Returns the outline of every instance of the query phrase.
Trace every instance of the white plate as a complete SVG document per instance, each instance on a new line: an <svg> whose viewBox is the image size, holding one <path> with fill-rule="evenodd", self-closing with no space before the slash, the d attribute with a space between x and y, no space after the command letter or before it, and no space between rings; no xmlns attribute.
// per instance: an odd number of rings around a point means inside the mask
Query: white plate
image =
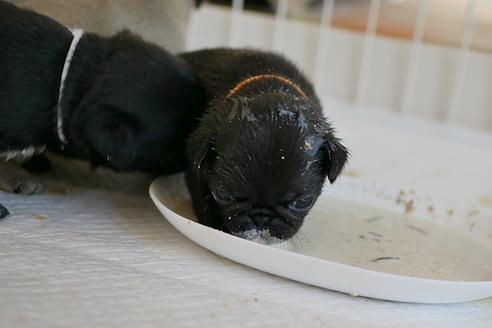
<svg viewBox="0 0 492 328"><path fill-rule="evenodd" d="M427 199L418 198L413 191L391 190L362 182L352 178L344 177L324 192L307 218L298 236L291 241L274 246L268 246L245 240L207 227L196 222L182 174L157 179L150 187L150 195L160 211L174 227L196 243L219 255L239 263L276 275L312 285L355 295L394 301L426 303L448 303L469 301L492 297L492 217L475 209L452 210Z"/></svg>

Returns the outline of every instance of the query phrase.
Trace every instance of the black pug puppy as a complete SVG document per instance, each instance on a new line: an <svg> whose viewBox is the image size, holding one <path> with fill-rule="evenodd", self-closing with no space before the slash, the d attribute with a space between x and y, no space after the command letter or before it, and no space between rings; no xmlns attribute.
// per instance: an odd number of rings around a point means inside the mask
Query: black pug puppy
<svg viewBox="0 0 492 328"><path fill-rule="evenodd" d="M311 84L294 65L280 55L252 50L215 49L192 52L181 55L191 66L202 82L209 105L198 128L193 132L187 143L190 166L187 172L187 182L192 198L195 212L202 223L247 239L268 243L291 238L296 234L320 193L326 177L333 183L342 170L348 158L348 152L335 135L331 126L324 117L320 103Z"/></svg>
<svg viewBox="0 0 492 328"><path fill-rule="evenodd" d="M180 171L186 167L185 141L195 126L202 107L200 83L186 62L128 32L122 32L110 38L105 38L90 33L82 34L78 42L70 30L49 18L30 11L21 9L0 0L0 189L10 192L29 194L40 190L41 186L13 161L21 162L48 149L69 156L88 160L95 166L101 165L117 171L140 171L162 174ZM1 216L8 212L0 206Z"/></svg>

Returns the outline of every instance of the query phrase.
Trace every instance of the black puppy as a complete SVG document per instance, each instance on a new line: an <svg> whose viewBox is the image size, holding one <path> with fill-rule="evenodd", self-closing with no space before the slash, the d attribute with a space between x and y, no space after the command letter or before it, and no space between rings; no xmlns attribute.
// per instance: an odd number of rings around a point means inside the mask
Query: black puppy
<svg viewBox="0 0 492 328"><path fill-rule="evenodd" d="M289 238L295 235L320 193L326 177L333 183L346 163L349 152L336 137L330 125L323 116L321 105L312 86L296 67L283 57L275 54L251 50L214 49L187 53L182 55L202 81L209 106L198 127L189 138L187 146L190 166L187 172L187 182L192 196L195 212L202 223L242 237L268 243Z"/></svg>
<svg viewBox="0 0 492 328"><path fill-rule="evenodd" d="M108 39L92 34L73 34L69 29L46 17L27 10L23 10L0 0L0 159L22 161L47 149L73 157L90 160L94 166L102 165L118 171L142 171L160 174L183 170L186 164L185 142L199 115L201 91L199 82L186 62L128 32L122 32ZM0 189L20 193L32 193L40 190L40 185L33 180L21 169L10 162L0 164Z"/></svg>

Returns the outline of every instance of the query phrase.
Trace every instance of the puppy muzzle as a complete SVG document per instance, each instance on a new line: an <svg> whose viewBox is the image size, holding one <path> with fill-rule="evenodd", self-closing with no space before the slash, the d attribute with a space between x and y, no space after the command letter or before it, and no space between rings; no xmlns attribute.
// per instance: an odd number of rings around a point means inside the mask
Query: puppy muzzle
<svg viewBox="0 0 492 328"><path fill-rule="evenodd" d="M288 221L273 210L266 208L254 207L249 210L236 215L230 216L224 220L225 226L229 232L237 236L250 240L261 240L265 243L270 243L275 238L282 240L292 237L297 231Z"/></svg>

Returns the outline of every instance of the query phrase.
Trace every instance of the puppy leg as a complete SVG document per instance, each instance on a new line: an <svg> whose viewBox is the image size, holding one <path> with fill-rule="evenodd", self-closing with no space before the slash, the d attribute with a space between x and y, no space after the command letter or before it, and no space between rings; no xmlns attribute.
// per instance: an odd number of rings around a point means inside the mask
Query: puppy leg
<svg viewBox="0 0 492 328"><path fill-rule="evenodd" d="M2 219L6 217L10 214L8 210L3 206L0 203L0 219Z"/></svg>
<svg viewBox="0 0 492 328"><path fill-rule="evenodd" d="M32 194L39 193L43 188L42 184L32 177L31 177L29 173L22 168L16 164L12 162L2 162L0 165L0 189L12 193L29 195Z"/></svg>
<svg viewBox="0 0 492 328"><path fill-rule="evenodd" d="M36 155L34 156L29 160L25 163L22 164L22 167L26 170L31 173L44 173L50 170L51 168L51 163L48 159L44 154L40 154L42 155Z"/></svg>

